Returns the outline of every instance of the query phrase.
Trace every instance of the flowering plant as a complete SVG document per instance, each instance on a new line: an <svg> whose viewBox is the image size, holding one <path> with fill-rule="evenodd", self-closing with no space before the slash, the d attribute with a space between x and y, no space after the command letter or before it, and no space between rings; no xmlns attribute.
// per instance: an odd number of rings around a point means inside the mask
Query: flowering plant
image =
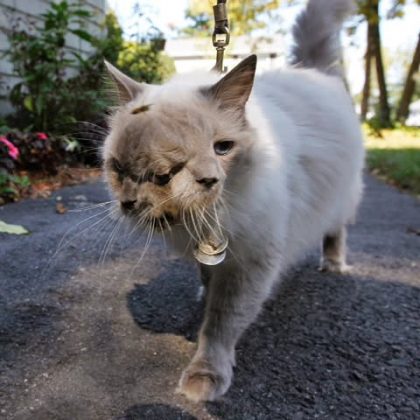
<svg viewBox="0 0 420 420"><path fill-rule="evenodd" d="M40 140L48 140L48 135L46 133L42 132L37 132L39 133L36 133L37 138Z"/></svg>
<svg viewBox="0 0 420 420"><path fill-rule="evenodd" d="M19 158L20 152L18 148L10 141L4 136L0 136L0 142L4 144L6 146L8 150L8 154L12 159L16 160Z"/></svg>

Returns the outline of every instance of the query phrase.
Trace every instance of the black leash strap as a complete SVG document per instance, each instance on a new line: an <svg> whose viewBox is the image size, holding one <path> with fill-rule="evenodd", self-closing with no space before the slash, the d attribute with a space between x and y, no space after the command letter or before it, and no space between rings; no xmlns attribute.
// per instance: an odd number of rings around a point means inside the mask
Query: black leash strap
<svg viewBox="0 0 420 420"><path fill-rule="evenodd" d="M215 28L213 34L212 40L217 53L215 70L216 70L222 73L226 71L226 69L223 64L225 47L229 44L230 38L229 25L228 21L227 8L226 4L228 0L218 0L217 5L213 6L214 17L215 23Z"/></svg>

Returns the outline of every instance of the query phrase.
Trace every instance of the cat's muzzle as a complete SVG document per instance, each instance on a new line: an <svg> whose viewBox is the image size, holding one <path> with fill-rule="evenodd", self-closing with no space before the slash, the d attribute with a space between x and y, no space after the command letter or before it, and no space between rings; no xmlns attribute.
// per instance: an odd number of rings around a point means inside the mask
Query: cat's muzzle
<svg viewBox="0 0 420 420"><path fill-rule="evenodd" d="M161 229L164 230L176 224L177 222L176 218L170 213L169 213L164 212L161 217L155 217L154 219L154 223L156 226L160 226Z"/></svg>

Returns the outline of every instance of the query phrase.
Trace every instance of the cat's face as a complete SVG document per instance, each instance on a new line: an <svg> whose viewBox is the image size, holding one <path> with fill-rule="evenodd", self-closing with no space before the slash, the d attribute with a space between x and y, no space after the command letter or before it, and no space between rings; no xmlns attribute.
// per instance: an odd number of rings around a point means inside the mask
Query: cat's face
<svg viewBox="0 0 420 420"><path fill-rule="evenodd" d="M224 194L227 180L235 171L235 167L244 156L252 141L249 128L245 118L244 108L252 87L256 62L255 57L250 57L214 85L192 86L178 82L161 87L140 85L109 65L109 70L118 87L122 104L111 118L111 131L105 142L103 156L106 179L123 213L141 224L145 221L155 223L163 227L190 219L214 208Z"/></svg>

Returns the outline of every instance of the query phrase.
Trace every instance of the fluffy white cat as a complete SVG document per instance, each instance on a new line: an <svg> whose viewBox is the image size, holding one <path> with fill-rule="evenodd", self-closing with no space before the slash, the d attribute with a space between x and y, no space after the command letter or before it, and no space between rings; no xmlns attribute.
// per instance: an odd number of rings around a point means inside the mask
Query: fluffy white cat
<svg viewBox="0 0 420 420"><path fill-rule="evenodd" d="M323 242L322 269L340 271L346 270L345 251L345 226L353 220L361 196L364 155L360 127L342 77L339 37L342 22L353 6L352 0L309 0L307 7L297 20L294 30L295 43L291 68L266 73L254 79L257 59L252 55L223 77L215 73L197 73L177 76L161 87L137 83L108 64L109 72L118 86L121 104L110 120L111 129L104 146L104 167L111 191L119 201L122 214L136 223L165 230L179 250L202 261L207 249L215 249L216 258L209 252L210 263L221 262L212 266L202 265L203 281L206 287L206 304L205 317L199 336L197 352L181 377L179 390L193 401L213 400L226 392L230 385L235 361L235 346L240 336L257 315L266 299L287 268L307 251Z"/></svg>

